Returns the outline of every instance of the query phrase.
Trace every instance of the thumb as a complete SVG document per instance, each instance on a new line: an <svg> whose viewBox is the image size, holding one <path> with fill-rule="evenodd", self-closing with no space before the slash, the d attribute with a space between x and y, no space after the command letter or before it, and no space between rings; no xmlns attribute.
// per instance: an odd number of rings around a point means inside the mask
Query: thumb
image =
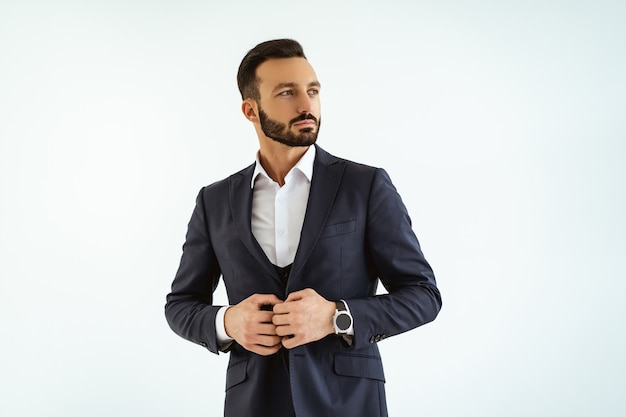
<svg viewBox="0 0 626 417"><path fill-rule="evenodd" d="M304 290L300 290L289 294L285 302L296 301L301 300L303 297L304 299Z"/></svg>

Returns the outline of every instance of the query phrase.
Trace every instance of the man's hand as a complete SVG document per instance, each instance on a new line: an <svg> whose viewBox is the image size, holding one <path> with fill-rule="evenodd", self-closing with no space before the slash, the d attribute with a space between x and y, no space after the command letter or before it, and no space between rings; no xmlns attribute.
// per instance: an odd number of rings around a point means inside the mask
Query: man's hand
<svg viewBox="0 0 626 417"><path fill-rule="evenodd" d="M327 300L318 294L315 290L309 288L289 294L284 303L274 304L274 315L272 321L276 326L276 334L282 337L282 345L288 349L321 339L329 334L334 333L334 328L332 322L336 307L335 303Z"/></svg>
<svg viewBox="0 0 626 417"><path fill-rule="evenodd" d="M272 323L272 317L274 314L270 307L283 302L273 294L254 294L236 305L229 307L226 311L224 317L224 324L227 335L232 338L244 348L260 355L267 356L276 353L281 347L281 337L276 334L276 325ZM261 309L265 306L270 306L269 311Z"/></svg>

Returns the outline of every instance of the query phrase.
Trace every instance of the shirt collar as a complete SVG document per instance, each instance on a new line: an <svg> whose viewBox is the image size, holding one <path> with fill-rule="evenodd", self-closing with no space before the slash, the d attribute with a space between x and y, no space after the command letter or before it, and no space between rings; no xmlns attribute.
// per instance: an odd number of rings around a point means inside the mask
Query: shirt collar
<svg viewBox="0 0 626 417"><path fill-rule="evenodd" d="M316 146L309 146L308 150L304 154L296 164L289 172L286 176L288 179L297 168L307 179L310 182L312 178L313 168L316 152ZM271 179L261 164L259 157L259 153L257 150L255 167L251 181L251 187L253 190L256 179L260 175L270 180Z"/></svg>

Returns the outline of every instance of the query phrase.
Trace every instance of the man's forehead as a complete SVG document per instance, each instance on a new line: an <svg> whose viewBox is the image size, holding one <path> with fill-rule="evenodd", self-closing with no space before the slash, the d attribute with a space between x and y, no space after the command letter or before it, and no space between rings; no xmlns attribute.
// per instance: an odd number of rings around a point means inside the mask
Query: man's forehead
<svg viewBox="0 0 626 417"><path fill-rule="evenodd" d="M262 63L257 69L257 77L264 88L274 88L280 84L289 84L293 86L304 85L319 84L315 72L309 62L304 58L280 58L278 59L270 59Z"/></svg>

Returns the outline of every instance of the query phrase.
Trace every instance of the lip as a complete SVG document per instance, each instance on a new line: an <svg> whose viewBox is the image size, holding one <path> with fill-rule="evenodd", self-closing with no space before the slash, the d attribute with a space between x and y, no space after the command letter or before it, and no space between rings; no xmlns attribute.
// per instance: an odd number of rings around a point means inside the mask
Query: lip
<svg viewBox="0 0 626 417"><path fill-rule="evenodd" d="M314 127L316 126L316 122L314 120L308 119L306 120L300 121L293 124L293 126L306 127Z"/></svg>

